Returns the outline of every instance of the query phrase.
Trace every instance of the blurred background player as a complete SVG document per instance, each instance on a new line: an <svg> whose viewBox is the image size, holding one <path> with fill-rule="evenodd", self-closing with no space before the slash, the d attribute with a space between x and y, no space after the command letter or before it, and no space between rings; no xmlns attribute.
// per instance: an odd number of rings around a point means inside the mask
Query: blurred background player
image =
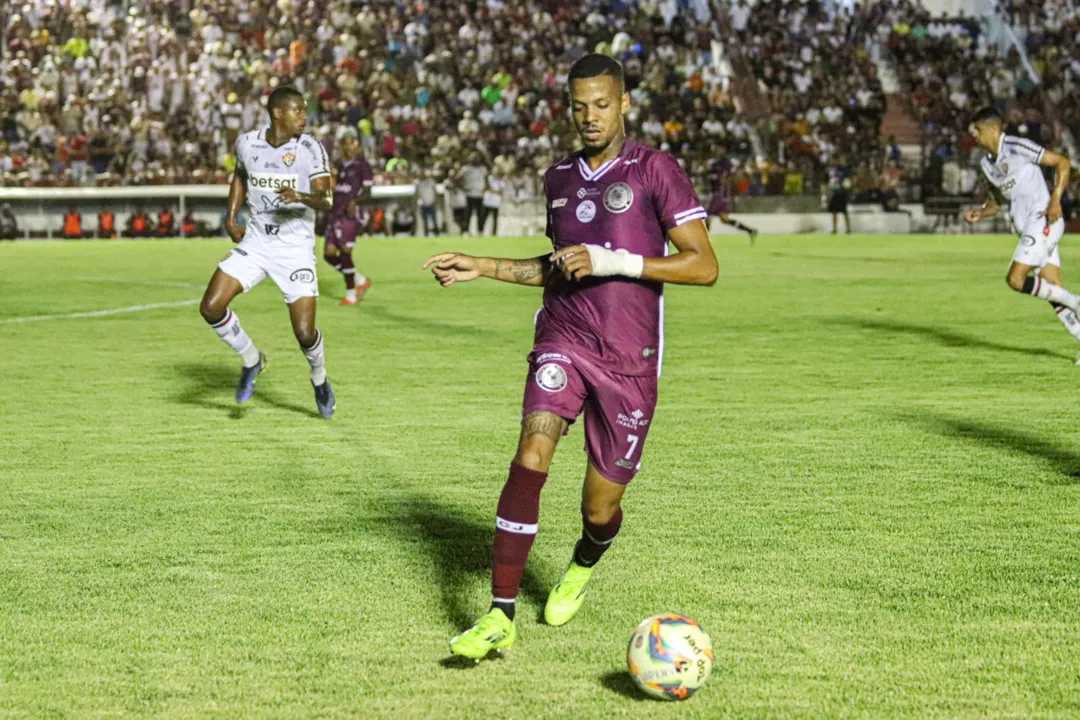
<svg viewBox="0 0 1080 720"><path fill-rule="evenodd" d="M718 156L711 161L709 167L709 179L711 187L711 195L708 210L708 215L718 217L722 223L748 233L750 243L753 244L758 234L758 231L730 217L732 191L731 182L734 166L726 154L726 147L721 144L718 148Z"/></svg>
<svg viewBox="0 0 1080 720"><path fill-rule="evenodd" d="M989 193L984 206L967 211L964 218L970 225L997 214L1003 203L1008 203L1011 223L1019 235L1019 241L1007 273L1006 282L1013 290L1048 300L1067 330L1080 342L1080 319L1076 316L1080 298L1061 287L1061 264L1058 245L1065 231L1061 201L1069 182L1070 162L1066 157L1048 150L1029 140L1005 134L1002 117L994 108L986 108L973 115L969 131L979 145L989 153L981 159L981 168ZM1049 192L1040 166L1053 167L1056 173L1053 193ZM1075 362L1080 365L1080 355Z"/></svg>
<svg viewBox="0 0 1080 720"><path fill-rule="evenodd" d="M315 324L318 287L314 256L315 234L315 211L329 211L332 206L331 175L326 151L317 140L303 132L307 122L307 110L303 95L289 87L274 89L267 102L270 126L240 135L236 146L236 170L230 186L225 227L233 242L238 244L218 266L201 300L200 313L226 343L242 357L243 365L235 399L242 404L253 396L256 377L267 365L267 356L258 350L228 305L240 292L247 292L269 276L280 289L289 308L292 329L309 364L319 415L327 419L334 413L335 399L325 369L324 341ZM246 203L251 215L243 228L237 222L237 215Z"/></svg>
<svg viewBox="0 0 1080 720"><path fill-rule="evenodd" d="M373 183L373 172L363 155L357 132L348 129L343 132L339 141L342 158L334 169L334 187L333 204L327 224L325 241L324 258L330 265L343 274L346 286L346 294L340 305L354 307L370 285L370 280L356 270L352 254L357 238L366 223L362 217L366 212L360 205Z"/></svg>
<svg viewBox="0 0 1080 720"><path fill-rule="evenodd" d="M827 204L827 210L832 216L832 234L838 234L838 218L842 215L844 219L846 234L852 234L850 218L848 211L849 191L850 182L847 170L840 159L836 158L828 171L828 180L823 190Z"/></svg>
<svg viewBox="0 0 1080 720"><path fill-rule="evenodd" d="M539 500L557 444L583 410L588 461L581 504L583 529L566 573L550 594L543 614L548 625L566 624L579 610L594 567L611 544L622 524L621 497L637 472L656 401L663 340L663 282L711 286L717 278L717 266L704 222L708 217L689 178L672 156L626 138L623 117L630 105L621 64L609 57L592 53L576 61L569 72L572 119L585 147L547 169L543 181L549 214L546 232L555 250L553 255L519 260L480 258L454 253L432 256L425 264L444 287L482 277L544 288L543 308L538 316L523 407L520 441L498 504L493 559L491 610L450 643L452 653L478 660L493 650L505 650L515 643L515 603L526 561L538 529ZM669 240L679 251L667 256Z"/></svg>

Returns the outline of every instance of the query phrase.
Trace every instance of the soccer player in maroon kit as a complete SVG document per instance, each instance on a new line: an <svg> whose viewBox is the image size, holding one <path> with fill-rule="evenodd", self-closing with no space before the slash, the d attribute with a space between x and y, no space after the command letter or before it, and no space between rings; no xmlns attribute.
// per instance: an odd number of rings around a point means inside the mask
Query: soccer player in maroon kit
<svg viewBox="0 0 1080 720"><path fill-rule="evenodd" d="M355 306L370 285L370 280L362 275L358 278L352 254L356 239L365 224L360 215L363 211L358 204L368 192L373 183L373 172L363 155L357 134L352 131L346 131L339 140L343 159L334 169L335 185L333 204L327 223L324 253L324 259L344 276L346 284L346 296L339 304L345 306Z"/></svg>
<svg viewBox="0 0 1080 720"><path fill-rule="evenodd" d="M709 169L709 177L711 188L710 202L707 211L710 216L716 216L725 224L748 233L752 245L758 234L757 230L746 225L735 219L730 217L732 192L730 183L730 179L735 167L727 156L725 146L719 145L719 155L710 162Z"/></svg>
<svg viewBox="0 0 1080 720"><path fill-rule="evenodd" d="M718 268L704 222L707 216L689 179L673 157L625 137L623 117L629 106L620 63L606 56L591 53L574 63L568 78L573 119L585 147L548 169L543 178L553 254L518 260L474 257L451 252L430 257L425 264L444 287L482 277L544 288L543 309L538 315L523 406L522 432L498 505L493 556L493 603L473 627L451 640L451 652L478 660L493 650L507 650L515 642L514 611L522 573L537 531L540 496L557 443L584 410L587 465L582 502L583 531L568 570L547 600L545 619L551 625L563 625L579 610L593 568L618 533L622 520L621 497L638 469L657 398L657 383L663 348L663 283L713 285ZM668 255L669 240L679 252Z"/></svg>

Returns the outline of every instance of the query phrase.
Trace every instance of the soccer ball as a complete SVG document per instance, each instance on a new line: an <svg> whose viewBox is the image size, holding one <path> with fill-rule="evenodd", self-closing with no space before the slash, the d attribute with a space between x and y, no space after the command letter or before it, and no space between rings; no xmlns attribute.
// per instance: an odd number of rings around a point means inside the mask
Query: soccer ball
<svg viewBox="0 0 1080 720"><path fill-rule="evenodd" d="M705 683L713 666L713 652L710 638L696 621L688 617L671 613L647 617L635 630L630 639L627 651L628 668L634 683L645 693L655 698L669 700L682 700L688 698Z"/></svg>

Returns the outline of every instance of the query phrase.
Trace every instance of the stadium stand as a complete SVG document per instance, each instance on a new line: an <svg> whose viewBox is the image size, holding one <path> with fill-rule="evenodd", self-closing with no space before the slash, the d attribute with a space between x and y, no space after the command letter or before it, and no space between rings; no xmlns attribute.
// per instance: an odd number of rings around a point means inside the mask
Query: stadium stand
<svg viewBox="0 0 1080 720"><path fill-rule="evenodd" d="M233 168L232 138L263 122L265 95L280 83L294 84L309 97L310 130L332 151L338 132L345 124L359 129L366 154L377 167L397 167L377 180L390 184L431 176L444 183L479 149L511 201L535 199L539 171L574 147L562 89L570 62L591 50L609 52L624 61L632 103L629 119L633 132L676 155L705 191L708 162L722 143L738 165L732 180L736 195L817 195L827 169L839 161L853 180L862 175L862 198L880 198L871 183L903 149L903 180L890 191L906 200L943 193L947 162L971 166L963 125L967 112L988 101L1004 104L1016 131L1056 147L1077 114L1075 86L1080 54L1071 39L1080 27L1069 2L1002 2L999 24L1024 29L1015 47L991 40L986 17L932 17L921 3L899 0L858 3L724 0L492 0L455 3L183 0L165 3L149 0L31 0L0 5L0 98L0 182L7 187L122 186L224 184Z"/></svg>

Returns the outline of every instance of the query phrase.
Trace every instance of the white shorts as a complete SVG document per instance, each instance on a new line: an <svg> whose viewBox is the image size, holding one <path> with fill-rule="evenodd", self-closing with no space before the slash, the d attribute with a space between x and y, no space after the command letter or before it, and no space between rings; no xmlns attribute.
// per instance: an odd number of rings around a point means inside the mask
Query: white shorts
<svg viewBox="0 0 1080 720"><path fill-rule="evenodd" d="M312 249L304 247L275 247L270 251L260 242L250 242L246 239L228 253L218 266L220 270L240 282L245 294L269 276L282 292L286 304L290 304L303 297L319 297L315 258Z"/></svg>
<svg viewBox="0 0 1080 720"><path fill-rule="evenodd" d="M1059 243L1064 233L1065 227L1064 219L1060 219L1051 226L1047 235L1045 220L1040 217L1028 221L1026 225L1020 229L1020 239L1012 259L1015 262L1039 268L1049 264L1060 267L1061 263L1058 248Z"/></svg>

